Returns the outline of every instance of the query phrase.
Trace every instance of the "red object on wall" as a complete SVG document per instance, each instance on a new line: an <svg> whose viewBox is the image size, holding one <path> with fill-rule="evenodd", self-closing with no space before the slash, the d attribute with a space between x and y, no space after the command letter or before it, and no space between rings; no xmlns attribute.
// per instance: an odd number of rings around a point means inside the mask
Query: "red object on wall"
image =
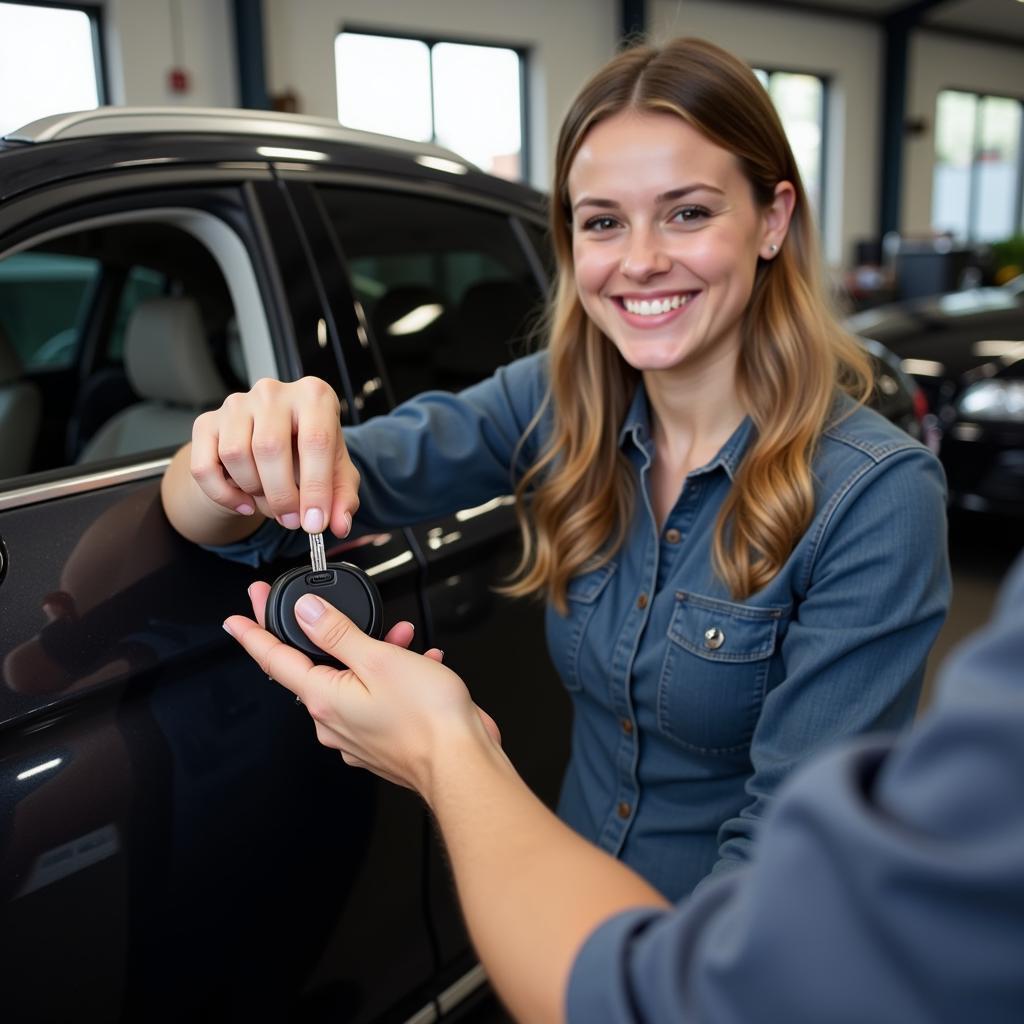
<svg viewBox="0 0 1024 1024"><path fill-rule="evenodd" d="M168 85L171 92L178 93L185 93L189 91L190 86L189 75L184 69L178 68L172 68L168 74Z"/></svg>

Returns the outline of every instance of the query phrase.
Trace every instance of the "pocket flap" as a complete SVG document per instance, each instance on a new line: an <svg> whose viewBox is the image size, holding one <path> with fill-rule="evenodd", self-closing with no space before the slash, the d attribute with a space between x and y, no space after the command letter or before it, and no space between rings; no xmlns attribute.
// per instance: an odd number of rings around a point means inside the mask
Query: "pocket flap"
<svg viewBox="0 0 1024 1024"><path fill-rule="evenodd" d="M617 563L609 562L595 570L577 575L570 580L567 586L567 598L571 601L586 604L594 603L600 595L617 568Z"/></svg>
<svg viewBox="0 0 1024 1024"><path fill-rule="evenodd" d="M779 622L785 612L784 608L750 606L683 592L676 592L677 601L668 632L668 637L691 653L712 661L731 662L748 662L766 658L774 652Z"/></svg>

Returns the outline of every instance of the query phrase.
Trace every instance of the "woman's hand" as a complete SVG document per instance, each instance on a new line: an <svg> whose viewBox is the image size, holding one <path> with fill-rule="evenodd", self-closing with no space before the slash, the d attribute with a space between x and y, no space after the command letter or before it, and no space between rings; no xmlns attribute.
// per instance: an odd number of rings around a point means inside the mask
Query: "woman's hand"
<svg viewBox="0 0 1024 1024"><path fill-rule="evenodd" d="M349 667L345 670L318 665L262 628L269 586L256 582L249 590L257 622L242 616L231 616L224 625L269 676L297 695L315 722L317 738L324 745L338 750L347 764L368 769L391 782L414 789L428 798L436 758L467 742L500 749L500 732L491 718L474 704L463 681L441 663L442 653L434 649L421 656L406 649L413 638L413 627L408 622L398 622L381 642L361 632L347 617L315 595L305 595L296 603L296 621L319 647Z"/></svg>
<svg viewBox="0 0 1024 1024"><path fill-rule="evenodd" d="M313 534L328 528L338 537L347 537L358 505L359 474L349 458L341 432L339 399L329 385L317 378L309 377L287 384L267 377L257 382L249 392L229 395L219 409L202 414L195 420L189 465L190 474L203 493L220 507L246 517L257 511L291 529L302 527Z"/></svg>

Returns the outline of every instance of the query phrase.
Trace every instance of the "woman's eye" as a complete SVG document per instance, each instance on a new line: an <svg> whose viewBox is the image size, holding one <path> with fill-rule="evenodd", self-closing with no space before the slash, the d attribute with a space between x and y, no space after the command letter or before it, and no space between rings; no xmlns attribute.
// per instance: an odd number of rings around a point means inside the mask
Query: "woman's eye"
<svg viewBox="0 0 1024 1024"><path fill-rule="evenodd" d="M607 216L597 216L586 221L583 226L583 230L600 233L611 230L618 226L618 222L613 217Z"/></svg>
<svg viewBox="0 0 1024 1024"><path fill-rule="evenodd" d="M688 223L698 222L710 216L710 211L704 207L698 206L687 206L676 211L673 215L673 219L679 222Z"/></svg>

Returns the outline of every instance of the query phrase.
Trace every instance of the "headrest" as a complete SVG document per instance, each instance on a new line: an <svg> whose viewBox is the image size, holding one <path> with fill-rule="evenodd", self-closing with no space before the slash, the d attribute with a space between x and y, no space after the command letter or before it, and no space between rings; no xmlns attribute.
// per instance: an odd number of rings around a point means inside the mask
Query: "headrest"
<svg viewBox="0 0 1024 1024"><path fill-rule="evenodd" d="M2 325L0 325L0 386L22 379L22 363Z"/></svg>
<svg viewBox="0 0 1024 1024"><path fill-rule="evenodd" d="M142 398L195 408L215 405L225 397L226 387L212 360L197 303L189 297L159 297L142 302L133 311L127 325L125 340L125 369L131 385Z"/></svg>

